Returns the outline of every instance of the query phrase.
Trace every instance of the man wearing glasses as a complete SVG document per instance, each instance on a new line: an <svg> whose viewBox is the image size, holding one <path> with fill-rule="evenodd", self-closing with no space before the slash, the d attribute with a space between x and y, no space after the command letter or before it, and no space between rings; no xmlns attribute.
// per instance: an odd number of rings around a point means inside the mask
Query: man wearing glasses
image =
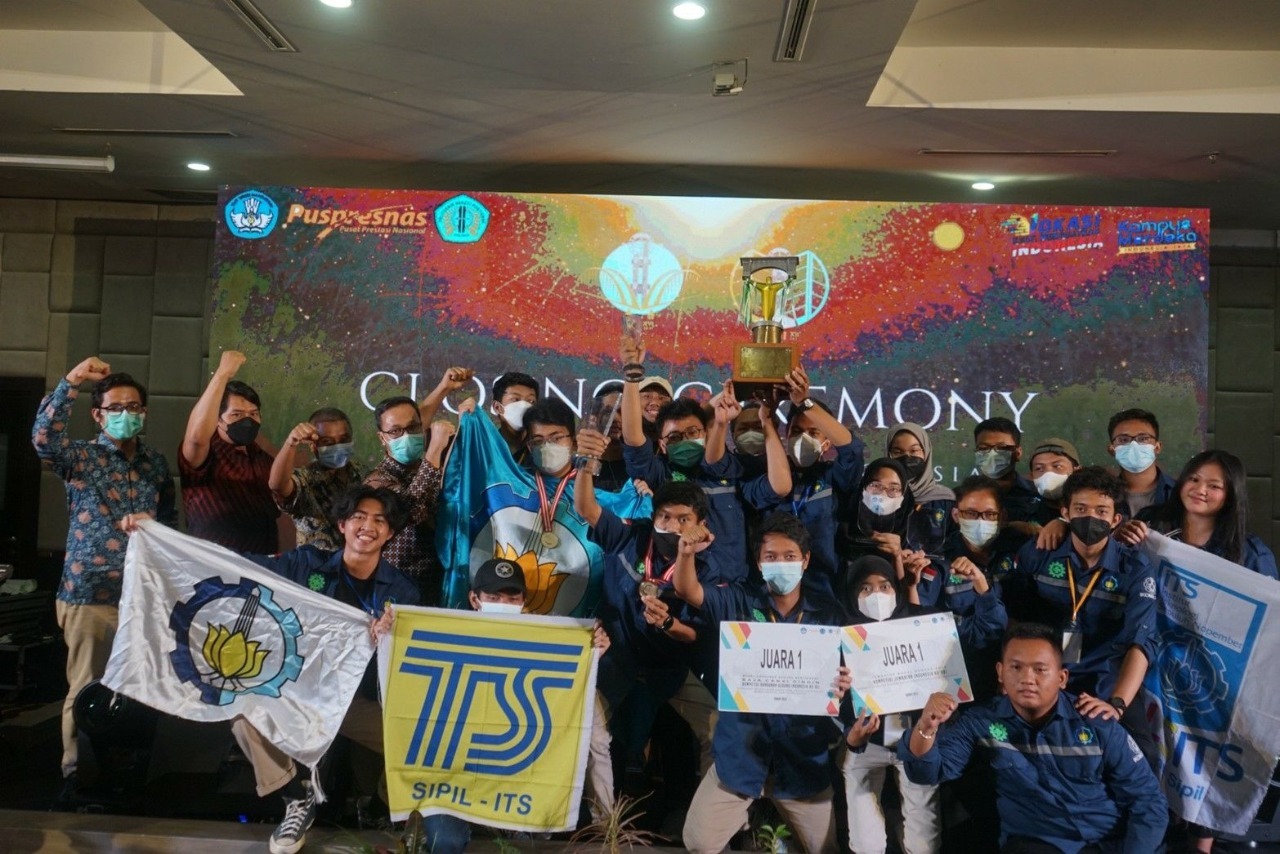
<svg viewBox="0 0 1280 854"><path fill-rule="evenodd" d="M111 373L109 364L92 356L75 367L40 404L31 434L38 457L65 481L70 519L64 567L55 608L68 650L66 672L69 688L62 717L64 801L70 802L75 793L78 752L72 705L79 691L92 680L102 677L116 631L127 537L120 528L128 517L149 516L176 528L175 491L166 457L138 438L146 420L146 389L126 373ZM65 431L81 384L94 380L91 416L102 432L95 440L72 440Z"/></svg>
<svg viewBox="0 0 1280 854"><path fill-rule="evenodd" d="M442 483L444 454L455 428L447 422L431 422L448 393L462 388L471 381L472 373L468 368L450 367L420 405L408 397L391 397L380 402L374 412L378 438L384 450L384 457L364 481L367 486L388 489L405 501L409 510L409 522L386 545L382 554L417 585L424 605L436 605L440 598L443 569L435 549L435 520ZM429 425L430 443L426 442L423 425Z"/></svg>
<svg viewBox="0 0 1280 854"><path fill-rule="evenodd" d="M1035 519L1040 509L1040 499L1034 484L1017 472L1017 464L1022 457L1021 430L1010 420L1001 416L981 421L974 429L975 445L975 467L979 473L996 481L1001 489L1001 501L1010 529L1027 538L1036 538L1042 528Z"/></svg>
<svg viewBox="0 0 1280 854"><path fill-rule="evenodd" d="M242 353L228 350L221 354L219 365L190 414L178 459L186 521L189 534L240 552L269 554L279 551L278 510L267 484L274 456L259 436L261 424L260 399L254 388L234 378L246 360Z"/></svg>
<svg viewBox="0 0 1280 854"><path fill-rule="evenodd" d="M1120 470L1119 475L1125 486L1126 498L1117 505L1117 511L1127 520L1135 518L1137 513L1149 506L1160 506L1169 499L1176 487L1175 479L1162 470L1155 462L1162 449L1160 441L1158 420L1154 413L1140 409L1127 409L1112 416L1108 425L1109 444L1108 451L1116 460Z"/></svg>

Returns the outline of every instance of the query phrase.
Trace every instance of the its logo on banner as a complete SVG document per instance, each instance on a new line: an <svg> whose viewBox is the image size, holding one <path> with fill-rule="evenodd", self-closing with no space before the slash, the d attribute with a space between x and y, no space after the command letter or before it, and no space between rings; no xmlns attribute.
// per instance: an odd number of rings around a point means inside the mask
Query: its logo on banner
<svg viewBox="0 0 1280 854"><path fill-rule="evenodd" d="M249 190L239 194L229 201L224 210L225 221L232 234L243 239L260 239L270 234L276 226L279 214L278 206L270 197L256 190Z"/></svg>
<svg viewBox="0 0 1280 854"><path fill-rule="evenodd" d="M438 207L435 212L435 221L438 232L444 241L452 243L473 243L479 241L487 229L490 216L488 209L478 201L464 194L453 197Z"/></svg>
<svg viewBox="0 0 1280 854"><path fill-rule="evenodd" d="M295 612L275 604L272 590L246 578L230 585L213 576L198 583L191 598L176 605L170 615L169 626L175 633L177 648L169 655L178 678L198 688L202 702L212 705L228 705L247 693L279 698L283 684L297 679L305 659L297 652L297 642L303 631Z"/></svg>
<svg viewBox="0 0 1280 854"><path fill-rule="evenodd" d="M1012 214L1000 224L1010 235L1013 248L1012 257L1101 249L1104 245L1098 238L1101 232L1102 214L1098 212L1061 217L1046 217L1035 211L1029 217L1018 214Z"/></svg>
<svg viewBox="0 0 1280 854"><path fill-rule="evenodd" d="M1191 220L1184 218L1161 220L1128 220L1119 222L1117 228L1118 254L1128 254L1195 250L1199 240L1199 236Z"/></svg>
<svg viewBox="0 0 1280 854"><path fill-rule="evenodd" d="M425 677L429 681L419 717L403 761L407 765L506 776L516 775L528 768L543 755L556 728L550 710L549 693L573 690L585 645L535 642L422 630L414 630L398 672ZM491 695L497 702L480 699Z"/></svg>
<svg viewBox="0 0 1280 854"><path fill-rule="evenodd" d="M1224 730L1228 722L1223 712L1229 688L1226 665L1216 652L1208 648L1199 636L1176 629L1163 635L1156 662L1162 692L1167 711L1176 715L1179 722L1191 728L1213 731Z"/></svg>

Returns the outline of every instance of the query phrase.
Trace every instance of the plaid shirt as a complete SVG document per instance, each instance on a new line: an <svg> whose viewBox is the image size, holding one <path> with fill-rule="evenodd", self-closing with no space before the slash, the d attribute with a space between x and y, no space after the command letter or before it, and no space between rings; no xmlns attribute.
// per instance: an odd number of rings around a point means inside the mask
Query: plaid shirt
<svg viewBox="0 0 1280 854"><path fill-rule="evenodd" d="M353 460L340 468L330 469L313 462L304 467L295 469L292 475L293 491L287 498L273 492L273 497L279 509L291 515L298 535L298 546L311 545L326 551L339 551L343 548L344 540L336 525L330 518L330 509L335 499L349 488L360 483L365 476L362 467Z"/></svg>
<svg viewBox="0 0 1280 854"><path fill-rule="evenodd" d="M267 485L273 456L255 444L239 447L225 440L215 431L211 437L208 455L201 466L194 466L179 452L178 466L181 478L183 503L188 531L192 535L224 546L238 552L268 554L277 552L279 536L276 521L279 514Z"/></svg>
<svg viewBox="0 0 1280 854"><path fill-rule="evenodd" d="M164 455L139 440L131 460L107 436L101 434L94 440L73 440L66 435L66 425L79 392L64 379L41 401L32 430L33 445L42 462L65 481L70 523L67 538L65 562L57 599L72 604L119 604L127 536L117 528L124 515L147 512L166 525L176 528L177 520L174 484Z"/></svg>
<svg viewBox="0 0 1280 854"><path fill-rule="evenodd" d="M368 486L388 488L406 501L410 512L410 523L384 546L383 556L417 584L423 595L423 605L433 605L439 600L443 571L434 544L436 515L442 486L443 471L424 460L416 466L406 466L386 455L364 481Z"/></svg>

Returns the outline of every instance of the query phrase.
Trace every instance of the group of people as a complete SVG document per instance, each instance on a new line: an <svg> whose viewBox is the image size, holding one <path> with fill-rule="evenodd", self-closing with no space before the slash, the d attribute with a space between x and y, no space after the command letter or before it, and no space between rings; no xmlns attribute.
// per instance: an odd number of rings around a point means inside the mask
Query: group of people
<svg viewBox="0 0 1280 854"><path fill-rule="evenodd" d="M587 780L594 811L607 810L616 794L611 754L643 757L657 709L667 703L690 725L702 775L683 826L683 843L694 852L720 852L744 826L752 802L768 797L808 852L837 851L833 791L843 787L850 850L863 854L884 853L892 835L906 854L940 850L944 799L1000 818L990 845L1017 852L1156 851L1166 831L1167 806L1152 772L1123 725L1154 655L1154 569L1138 546L1153 529L1276 579L1273 553L1247 529L1245 474L1238 457L1215 449L1195 455L1174 478L1160 466L1160 427L1155 413L1129 408L1109 419L1108 438L1117 473L1082 463L1073 443L1054 437L1027 444L1014 421L989 417L974 428L974 474L952 490L939 483L927 430L907 422L888 429L884 453L867 463L864 444L811 392L804 369L793 370L775 401L738 401L730 381L708 404L674 396L668 379L646 374L642 341L623 336L622 379L597 391L610 417L581 423L563 401L543 398L533 376L508 371L493 384L492 422L468 400L458 415L497 432L512 459L532 471L545 521L559 512L577 514L605 556L595 644L602 651ZM439 415L444 400L472 383L471 371L451 366L426 398L388 397L372 413L383 456L367 471L353 451L356 426L341 409L319 408L275 449L260 434L262 400L237 377L245 357L228 350L191 413L177 459L187 531L240 552L287 578L325 577L322 593L368 612L374 633L387 629L388 604L439 604L445 572L434 543L442 484L458 426ZM68 648L63 771L72 786L77 778L74 694L104 670L116 624L127 535L144 516L177 525L175 489L166 457L143 440L147 390L134 379L91 357L73 368L41 404L32 432L37 453L66 481L71 526L56 611ZM848 625L941 611L953 612L977 701L968 707L941 693L918 712L880 716L852 710L848 669L831 674L838 717L716 713L718 626L722 620ZM235 737L254 767L260 796L282 790L287 809L270 842L273 853L298 851L316 812L305 774L242 720ZM472 609L517 612L540 593L518 563L497 555L471 568ZM381 751L381 721L372 667L342 730L354 742ZM435 851L462 851L470 836L465 822L437 816L427 827ZM89 381L97 438L77 441L66 434L72 405ZM651 513L622 519L604 496L625 489L651 495ZM880 798L891 769L900 795L899 826L889 826ZM1192 828L1197 850L1210 850L1212 834ZM965 774L966 786L943 785Z"/></svg>

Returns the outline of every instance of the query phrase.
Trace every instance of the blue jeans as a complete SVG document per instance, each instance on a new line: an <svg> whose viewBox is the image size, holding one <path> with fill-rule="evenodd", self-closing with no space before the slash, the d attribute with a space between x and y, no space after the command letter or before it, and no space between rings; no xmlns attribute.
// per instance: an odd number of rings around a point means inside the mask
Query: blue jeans
<svg viewBox="0 0 1280 854"><path fill-rule="evenodd" d="M459 854L464 851L470 839L470 825L465 821L454 816L438 814L424 817L423 821L428 849L432 854Z"/></svg>

